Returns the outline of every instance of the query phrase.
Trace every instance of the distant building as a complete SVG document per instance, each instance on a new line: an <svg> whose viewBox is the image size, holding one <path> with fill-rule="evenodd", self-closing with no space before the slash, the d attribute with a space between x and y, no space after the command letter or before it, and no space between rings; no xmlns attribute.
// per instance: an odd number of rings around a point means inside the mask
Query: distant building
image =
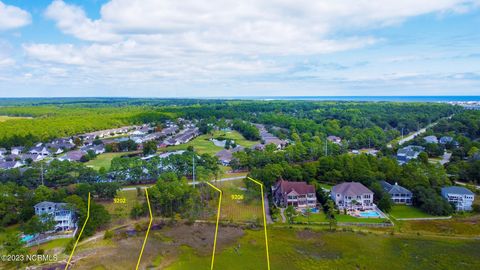
<svg viewBox="0 0 480 270"><path fill-rule="evenodd" d="M464 187L455 186L451 186L449 187L445 187L441 189L441 194L449 203L453 203L455 206L457 211L468 211L472 210L472 206L474 199L474 193L468 189Z"/></svg>
<svg viewBox="0 0 480 270"><path fill-rule="evenodd" d="M34 146L36 147L32 147L29 151L30 154L34 154L44 156L48 156L52 153L46 148L48 147L42 146Z"/></svg>
<svg viewBox="0 0 480 270"><path fill-rule="evenodd" d="M421 146L410 145L410 146L405 147L398 150L397 153L397 161L401 164L407 163L409 161L417 158L419 154L425 150L425 148Z"/></svg>
<svg viewBox="0 0 480 270"><path fill-rule="evenodd" d="M215 155L219 160L223 166L228 166L230 163L233 157L233 153L230 150L224 149L215 154Z"/></svg>
<svg viewBox="0 0 480 270"><path fill-rule="evenodd" d="M62 231L73 230L75 227L74 216L74 212L66 207L68 205L65 203L57 203L45 201L40 203L39 203L34 206L35 210L35 214L38 216L47 214L51 216L56 223L55 226L55 231Z"/></svg>
<svg viewBox="0 0 480 270"><path fill-rule="evenodd" d="M272 188L275 204L279 206L284 207L291 205L297 208L312 208L317 206L317 200L315 192L315 187L304 182L295 182L280 180Z"/></svg>
<svg viewBox="0 0 480 270"><path fill-rule="evenodd" d="M342 139L341 138L336 136L331 135L327 137L327 140L336 144L341 144Z"/></svg>
<svg viewBox="0 0 480 270"><path fill-rule="evenodd" d="M430 143L437 144L438 142L438 140L436 136L432 135L430 136L428 136L424 137L424 139L426 143Z"/></svg>
<svg viewBox="0 0 480 270"><path fill-rule="evenodd" d="M12 147L11 150L11 154L15 155L19 155L24 151L24 147L20 146L16 147Z"/></svg>
<svg viewBox="0 0 480 270"><path fill-rule="evenodd" d="M412 201L413 193L409 190L401 186L396 183L393 185L385 181L381 181L380 183L382 187L386 192L390 194L391 198L392 201L396 204L402 204L411 205Z"/></svg>
<svg viewBox="0 0 480 270"><path fill-rule="evenodd" d="M59 160L64 161L66 160L71 161L80 161L83 156L86 155L86 152L79 150L73 150L75 151L70 151L68 152L64 155L59 158Z"/></svg>
<svg viewBox="0 0 480 270"><path fill-rule="evenodd" d="M374 193L362 184L357 182L345 182L340 184L333 187L331 191L331 197L332 199L340 210L344 209L349 210L367 210L376 208L373 203Z"/></svg>
<svg viewBox="0 0 480 270"><path fill-rule="evenodd" d="M20 167L22 166L22 163L18 161L0 161L0 170L7 170Z"/></svg>

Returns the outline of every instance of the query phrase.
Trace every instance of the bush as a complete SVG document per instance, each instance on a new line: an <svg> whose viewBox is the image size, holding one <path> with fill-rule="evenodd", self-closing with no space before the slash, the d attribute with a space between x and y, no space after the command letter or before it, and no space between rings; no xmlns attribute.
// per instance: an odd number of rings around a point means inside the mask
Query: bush
<svg viewBox="0 0 480 270"><path fill-rule="evenodd" d="M104 239L109 239L113 238L114 234L114 232L110 230L106 230L104 234Z"/></svg>

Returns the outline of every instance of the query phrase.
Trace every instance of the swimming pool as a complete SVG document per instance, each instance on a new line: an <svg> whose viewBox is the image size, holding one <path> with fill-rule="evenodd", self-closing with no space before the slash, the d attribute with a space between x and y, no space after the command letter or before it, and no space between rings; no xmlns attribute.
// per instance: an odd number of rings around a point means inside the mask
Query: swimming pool
<svg viewBox="0 0 480 270"><path fill-rule="evenodd" d="M315 207L316 208L310 208L312 214L313 213L319 213L319 209ZM305 213L306 213L306 209L303 209L302 212Z"/></svg>
<svg viewBox="0 0 480 270"><path fill-rule="evenodd" d="M27 242L33 239L34 237L34 235L24 235L23 237L22 235L21 241L23 242Z"/></svg>
<svg viewBox="0 0 480 270"><path fill-rule="evenodd" d="M368 210L368 211L359 212L359 216L361 217L365 217L369 218L372 217L376 218L380 218L382 216L376 211L372 210Z"/></svg>

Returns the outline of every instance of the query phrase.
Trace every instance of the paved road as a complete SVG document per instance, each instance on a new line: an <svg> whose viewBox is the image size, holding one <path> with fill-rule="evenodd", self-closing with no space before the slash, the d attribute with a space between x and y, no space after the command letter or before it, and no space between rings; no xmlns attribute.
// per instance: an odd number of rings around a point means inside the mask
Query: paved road
<svg viewBox="0 0 480 270"><path fill-rule="evenodd" d="M442 160L440 162L441 165L443 165L449 162L450 159L452 155L452 153L449 153L445 151L443 157L442 155Z"/></svg>
<svg viewBox="0 0 480 270"><path fill-rule="evenodd" d="M401 145L413 139L417 136L421 134L426 132L426 130L433 127L438 124L438 121L431 124L426 127L419 130L409 135L398 141L398 145ZM447 119L451 119L453 116L453 114L448 117L447 118ZM391 147L392 145L390 144L387 146Z"/></svg>
<svg viewBox="0 0 480 270"><path fill-rule="evenodd" d="M456 184L464 186L468 184L462 182L456 181L455 182ZM480 186L479 185L475 185L476 188L480 190Z"/></svg>
<svg viewBox="0 0 480 270"><path fill-rule="evenodd" d="M238 176L234 177L222 178L215 181L216 180L211 180L211 182L219 182L232 181L242 179L243 179L247 176ZM125 187L121 189L123 191L136 190L137 187L135 186L133 187ZM154 185L142 185L139 187L146 187L148 188ZM193 182L189 182L189 185L193 185ZM196 182L196 184L200 183L201 182Z"/></svg>

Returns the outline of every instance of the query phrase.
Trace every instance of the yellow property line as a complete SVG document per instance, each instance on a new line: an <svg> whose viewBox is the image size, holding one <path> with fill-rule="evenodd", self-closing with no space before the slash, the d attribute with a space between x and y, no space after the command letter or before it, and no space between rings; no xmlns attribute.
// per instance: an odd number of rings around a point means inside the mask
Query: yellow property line
<svg viewBox="0 0 480 270"><path fill-rule="evenodd" d="M264 192L263 187L264 185L260 182L249 177L246 177L250 180L259 185L260 185L261 189L261 193L262 199L261 197L263 214L264 228L265 240L266 248L267 266L268 270L270 270L270 262L269 255L268 242L267 231L266 216L265 207Z"/></svg>
<svg viewBox="0 0 480 270"><path fill-rule="evenodd" d="M85 221L80 232L76 241L73 248L66 265L65 268L65 270L67 270L69 266L75 250L77 246L82 234L87 223L89 219L90 213L90 191L88 194L87 212L87 216Z"/></svg>
<svg viewBox="0 0 480 270"><path fill-rule="evenodd" d="M219 222L220 214L221 207L222 197L223 192L221 190L210 183L208 182L206 182L206 183L219 192L219 200L217 212L216 227L215 229L214 242L212 254L211 266L211 270L213 270L215 254L217 238Z"/></svg>
<svg viewBox="0 0 480 270"><path fill-rule="evenodd" d="M145 192L148 206L150 219L148 227L145 238L144 239L140 254L137 262L136 269L137 270L139 269L140 262L142 257L147 240L151 226L153 218L152 214L151 207L148 194L148 188L145 188Z"/></svg>

